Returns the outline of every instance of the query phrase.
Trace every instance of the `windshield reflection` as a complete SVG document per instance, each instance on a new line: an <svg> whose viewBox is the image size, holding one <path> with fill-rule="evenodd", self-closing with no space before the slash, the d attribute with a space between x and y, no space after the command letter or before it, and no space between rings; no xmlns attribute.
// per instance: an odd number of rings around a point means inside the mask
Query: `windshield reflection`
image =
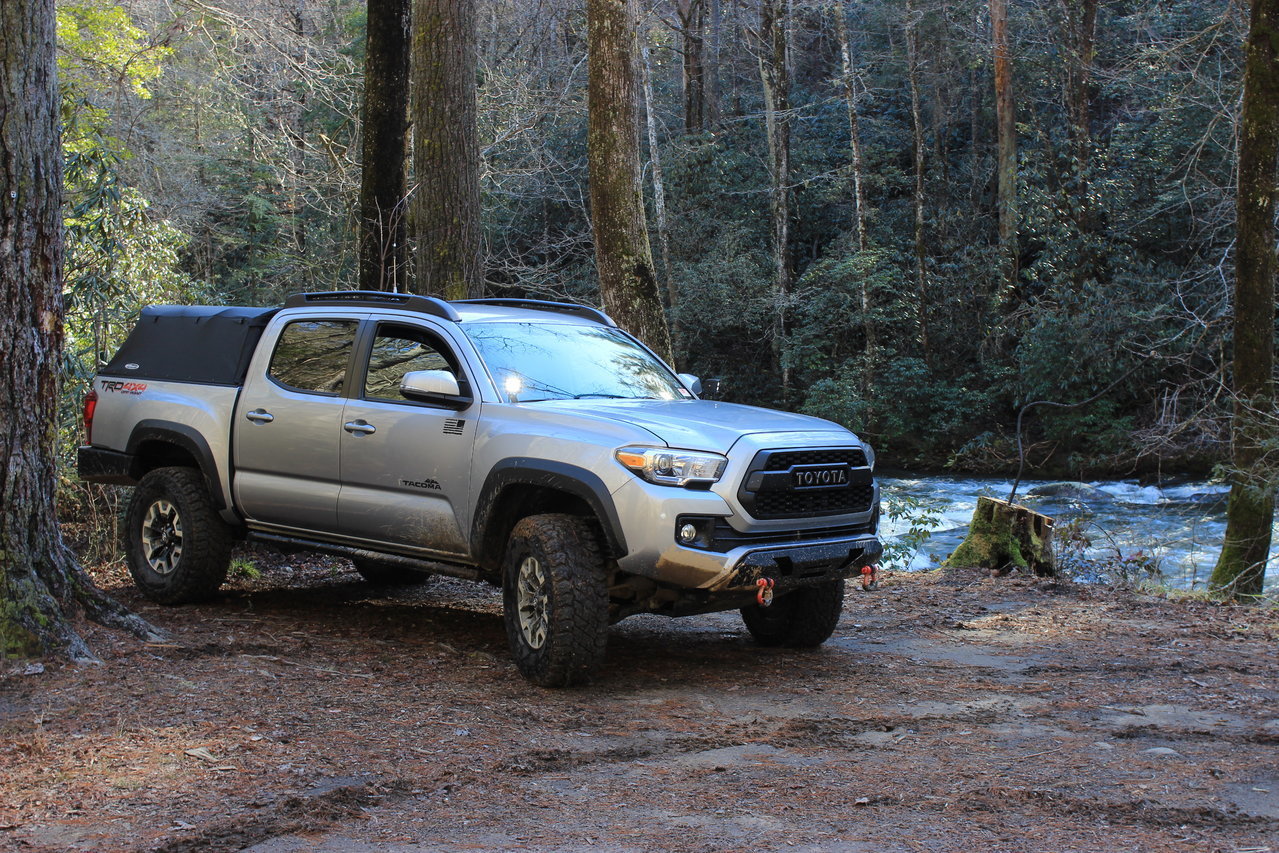
<svg viewBox="0 0 1279 853"><path fill-rule="evenodd" d="M569 324L519 323L464 323L463 328L475 345L499 388L513 402L533 402L558 399L675 399L690 396L666 367L619 330L607 327Z"/></svg>

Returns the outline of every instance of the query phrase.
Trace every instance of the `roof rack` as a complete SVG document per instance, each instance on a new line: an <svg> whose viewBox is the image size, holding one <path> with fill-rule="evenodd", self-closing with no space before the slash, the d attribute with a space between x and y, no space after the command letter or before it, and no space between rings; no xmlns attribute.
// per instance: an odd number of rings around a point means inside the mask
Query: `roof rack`
<svg viewBox="0 0 1279 853"><path fill-rule="evenodd" d="M520 298L480 298L474 299L454 300L455 303L515 307L557 312L573 315L613 327L617 327L616 322L601 310L579 304Z"/></svg>
<svg viewBox="0 0 1279 853"><path fill-rule="evenodd" d="M421 313L457 322L462 318L449 303L434 297L378 291L337 291L333 292L303 293L293 295L286 300L284 308L324 305L332 305L389 308L394 308Z"/></svg>

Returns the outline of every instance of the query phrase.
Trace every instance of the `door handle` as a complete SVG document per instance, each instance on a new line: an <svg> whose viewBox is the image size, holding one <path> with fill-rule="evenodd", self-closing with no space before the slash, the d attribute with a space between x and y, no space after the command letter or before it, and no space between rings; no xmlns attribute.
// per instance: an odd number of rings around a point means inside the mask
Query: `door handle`
<svg viewBox="0 0 1279 853"><path fill-rule="evenodd" d="M263 409L259 408L249 412L245 415L247 419L256 423L269 423L274 420L274 416Z"/></svg>
<svg viewBox="0 0 1279 853"><path fill-rule="evenodd" d="M343 427L348 433L355 434L371 434L376 432L376 427L361 419L354 421L345 423Z"/></svg>

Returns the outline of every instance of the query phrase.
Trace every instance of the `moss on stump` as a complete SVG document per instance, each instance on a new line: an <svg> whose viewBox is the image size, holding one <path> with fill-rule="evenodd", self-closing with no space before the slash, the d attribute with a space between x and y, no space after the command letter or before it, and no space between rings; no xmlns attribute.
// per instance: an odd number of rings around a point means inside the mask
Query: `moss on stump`
<svg viewBox="0 0 1279 853"><path fill-rule="evenodd" d="M986 568L1001 574L1020 569L1042 576L1053 576L1056 572L1051 546L1053 519L1028 508L992 498L980 497L978 501L967 537L945 561L945 566Z"/></svg>

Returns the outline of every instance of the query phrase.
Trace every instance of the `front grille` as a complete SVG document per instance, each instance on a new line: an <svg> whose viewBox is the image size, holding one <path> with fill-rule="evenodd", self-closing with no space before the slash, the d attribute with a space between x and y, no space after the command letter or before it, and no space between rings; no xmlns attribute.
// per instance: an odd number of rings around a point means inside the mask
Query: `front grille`
<svg viewBox="0 0 1279 853"><path fill-rule="evenodd" d="M867 466L867 461L863 451L855 448L830 448L811 450L783 451L772 452L767 458L767 470L787 470L796 465L835 464L846 464L854 468Z"/></svg>
<svg viewBox="0 0 1279 853"><path fill-rule="evenodd" d="M872 508L875 494L872 475L864 453L860 448L836 447L835 448L785 449L758 453L746 472L738 492L739 500L750 515L759 519L800 518L842 515L866 512ZM811 466L848 466L846 485L826 488L801 487L796 485L795 469Z"/></svg>
<svg viewBox="0 0 1279 853"><path fill-rule="evenodd" d="M761 492L756 495L754 515L759 518L774 518L816 515L833 515L862 512L870 509L874 494L873 485L856 485L847 488L805 492L783 491Z"/></svg>

